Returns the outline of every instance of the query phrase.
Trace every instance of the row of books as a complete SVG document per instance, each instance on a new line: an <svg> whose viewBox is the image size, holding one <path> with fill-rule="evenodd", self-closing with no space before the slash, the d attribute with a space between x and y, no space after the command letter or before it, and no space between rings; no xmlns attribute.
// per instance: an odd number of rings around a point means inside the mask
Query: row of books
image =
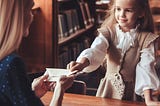
<svg viewBox="0 0 160 106"><path fill-rule="evenodd" d="M91 42L89 38L86 38L81 41L74 42L69 45L66 46L62 48L61 49L59 53L59 58L58 56L59 64L58 62L59 66L57 67L66 68L67 64L71 61L75 61L79 54L85 49L90 47L90 42Z"/></svg>
<svg viewBox="0 0 160 106"><path fill-rule="evenodd" d="M78 7L76 8L71 9L67 10L60 11L58 15L58 37L60 38L69 36L79 30L85 28L89 25L94 23L94 19L93 16L92 16L87 2L82 1L78 3L79 5L79 9Z"/></svg>
<svg viewBox="0 0 160 106"><path fill-rule="evenodd" d="M66 37L75 32L79 29L80 29L80 25L78 19L77 11L74 9L70 9L72 10L66 10L58 14L58 36L59 38L64 37Z"/></svg>
<svg viewBox="0 0 160 106"><path fill-rule="evenodd" d="M91 12L87 2L85 2L82 0L79 2L79 4L80 8L84 22L85 27L86 26L89 25L89 24L94 22L94 19L92 15L91 16Z"/></svg>

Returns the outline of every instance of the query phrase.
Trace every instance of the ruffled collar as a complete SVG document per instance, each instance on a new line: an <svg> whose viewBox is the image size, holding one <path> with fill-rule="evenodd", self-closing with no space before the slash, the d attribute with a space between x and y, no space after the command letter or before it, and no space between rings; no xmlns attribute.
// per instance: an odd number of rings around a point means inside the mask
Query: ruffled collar
<svg viewBox="0 0 160 106"><path fill-rule="evenodd" d="M121 49L123 54L124 53L130 48L130 47L134 45L135 39L137 38L136 34L137 36L137 30L139 26L138 24L135 29L131 29L131 30L127 32L123 32L120 28L118 24L116 24L116 27L115 25L118 40L118 43L117 48Z"/></svg>
<svg viewBox="0 0 160 106"><path fill-rule="evenodd" d="M125 32L121 30L123 29L121 29L119 24L117 24L115 25L116 29L118 29L120 32L125 33L133 33L137 32L137 28L138 29L140 25L138 24L135 28L131 29L129 30L131 31Z"/></svg>

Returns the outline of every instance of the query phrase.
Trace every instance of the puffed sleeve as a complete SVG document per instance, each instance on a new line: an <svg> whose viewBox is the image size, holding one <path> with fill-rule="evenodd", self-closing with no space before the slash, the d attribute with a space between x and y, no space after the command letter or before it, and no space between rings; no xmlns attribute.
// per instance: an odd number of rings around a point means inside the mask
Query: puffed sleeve
<svg viewBox="0 0 160 106"><path fill-rule="evenodd" d="M86 49L83 51L81 53L77 59L77 63L78 62L80 61L82 57L85 57L89 59L90 65L83 70L83 71L87 72L91 72L97 69L101 64L102 63L107 51L109 44L107 39L100 33L99 36L96 37L92 44L90 48Z"/></svg>
<svg viewBox="0 0 160 106"><path fill-rule="evenodd" d="M160 86L160 83L154 67L155 59L154 53L155 53L154 49L154 45L155 44L151 43L148 48L143 49L141 52L141 59L139 63L137 64L136 71L136 77L135 90L136 94L143 96L141 95L143 95L143 91L147 89L157 90Z"/></svg>

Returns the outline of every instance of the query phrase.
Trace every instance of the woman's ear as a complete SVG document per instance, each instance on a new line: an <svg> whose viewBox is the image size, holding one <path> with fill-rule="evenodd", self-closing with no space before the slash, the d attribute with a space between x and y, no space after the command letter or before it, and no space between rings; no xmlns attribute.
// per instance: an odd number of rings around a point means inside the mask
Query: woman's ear
<svg viewBox="0 0 160 106"><path fill-rule="evenodd" d="M139 18L143 18L145 13L143 12L145 11L141 11L138 17Z"/></svg>
<svg viewBox="0 0 160 106"><path fill-rule="evenodd" d="M141 15L139 16L137 17L139 18L143 18L145 16Z"/></svg>

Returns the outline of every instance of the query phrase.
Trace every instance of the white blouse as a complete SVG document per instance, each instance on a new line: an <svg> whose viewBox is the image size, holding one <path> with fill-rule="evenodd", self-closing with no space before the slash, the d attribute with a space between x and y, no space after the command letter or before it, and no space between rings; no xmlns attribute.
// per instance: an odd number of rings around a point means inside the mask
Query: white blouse
<svg viewBox="0 0 160 106"><path fill-rule="evenodd" d="M140 62L137 64L136 69L136 76L135 89L135 93L139 95L143 95L143 91L147 89L150 89L155 90L159 89L160 85L159 79L154 68L155 57L154 56L155 51L154 50L154 45L155 44L151 43L148 48L141 50ZM99 36L96 37L92 44L90 48L86 49L81 53L77 59L77 62L79 62L83 56L89 59L90 63L91 64L82 71L89 72L91 72L95 70L102 64L103 60L105 57L107 50L109 46L108 40L100 33ZM130 32L124 32L120 29L118 25L116 25L117 40L117 44L116 46L122 50L122 56L130 47L130 46L134 45L134 42L136 38L136 27L135 29L131 29Z"/></svg>

